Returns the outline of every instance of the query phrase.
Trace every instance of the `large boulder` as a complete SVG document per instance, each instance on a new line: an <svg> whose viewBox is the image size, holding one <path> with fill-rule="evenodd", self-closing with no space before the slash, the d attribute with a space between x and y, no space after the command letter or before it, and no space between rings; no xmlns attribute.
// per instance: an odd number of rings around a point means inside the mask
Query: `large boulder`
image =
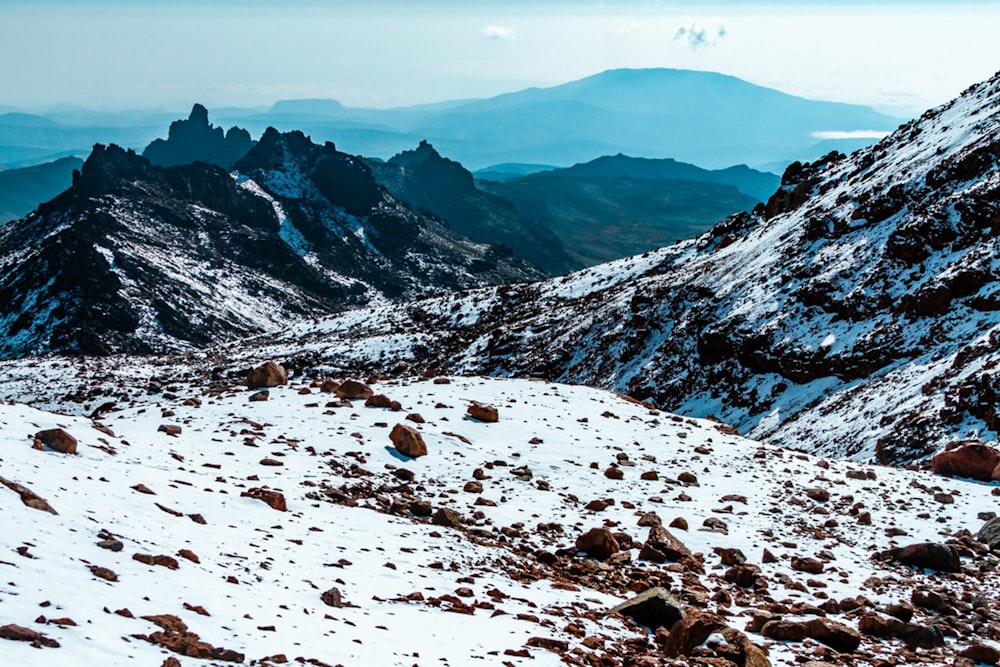
<svg viewBox="0 0 1000 667"><path fill-rule="evenodd" d="M640 624L654 629L660 627L670 628L685 615L682 605L664 588L656 587L647 590L640 594L610 609L609 614L620 614L631 618Z"/></svg>
<svg viewBox="0 0 1000 667"><path fill-rule="evenodd" d="M707 639L715 634L719 634L733 652L727 651L723 659L740 667L770 667L770 663L764 650L751 642L743 633L728 626L722 617L698 610L690 612L671 627L663 649L664 654L669 658L674 658L690 656L695 650L705 648Z"/></svg>
<svg viewBox="0 0 1000 667"><path fill-rule="evenodd" d="M333 392L341 399L368 399L375 393L368 385L356 380L349 379L340 384Z"/></svg>
<svg viewBox="0 0 1000 667"><path fill-rule="evenodd" d="M247 389L255 389L280 386L288 383L287 371L283 367L273 361L269 361L249 371L246 381Z"/></svg>
<svg viewBox="0 0 1000 667"><path fill-rule="evenodd" d="M945 572L961 572L961 562L959 553L953 546L944 544L927 542L914 544L902 547L890 549L879 553L878 557L884 560L890 560L918 568L923 568Z"/></svg>
<svg viewBox="0 0 1000 667"><path fill-rule="evenodd" d="M497 408L490 405L483 405L477 402L472 402L467 409L467 414L473 419L483 422L492 423L497 422L499 417Z"/></svg>
<svg viewBox="0 0 1000 667"><path fill-rule="evenodd" d="M950 443L945 450L934 456L931 462L931 470L937 474L976 479L980 481L991 481L997 478L994 474L1000 464L1000 452L976 440Z"/></svg>
<svg viewBox="0 0 1000 667"><path fill-rule="evenodd" d="M654 525L650 529L647 539L639 553L639 559L660 563L668 561L678 561L691 554L690 550L677 538L671 532L661 525Z"/></svg>
<svg viewBox="0 0 1000 667"><path fill-rule="evenodd" d="M412 427L401 424L397 424L390 433L390 440L398 451L405 456L412 458L427 455L428 451L427 447L419 431Z"/></svg>
<svg viewBox="0 0 1000 667"><path fill-rule="evenodd" d="M977 535L977 539L982 543L988 546L994 551L1000 551L1000 517L995 517L984 524Z"/></svg>
<svg viewBox="0 0 1000 667"><path fill-rule="evenodd" d="M62 428L55 428L40 431L35 434L34 439L45 447L64 454L75 454L77 450L77 439Z"/></svg>
<svg viewBox="0 0 1000 667"><path fill-rule="evenodd" d="M605 560L616 553L620 552L620 546L613 534L606 528L593 528L579 536L575 543L576 549L597 560Z"/></svg>
<svg viewBox="0 0 1000 667"><path fill-rule="evenodd" d="M809 637L826 645L841 653L851 653L858 649L861 642L861 635L858 631L843 624L824 617L817 617L806 622L805 626Z"/></svg>

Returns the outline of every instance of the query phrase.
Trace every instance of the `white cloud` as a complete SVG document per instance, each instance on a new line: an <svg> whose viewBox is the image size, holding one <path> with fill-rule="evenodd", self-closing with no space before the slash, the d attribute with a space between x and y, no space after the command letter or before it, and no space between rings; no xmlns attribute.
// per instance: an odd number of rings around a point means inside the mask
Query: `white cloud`
<svg viewBox="0 0 1000 667"><path fill-rule="evenodd" d="M687 45L690 49L695 50L704 47L717 45L720 41L728 35L728 31L724 24L717 24L703 25L695 22L678 28L672 40L681 42Z"/></svg>
<svg viewBox="0 0 1000 667"><path fill-rule="evenodd" d="M482 28L481 33L488 38L496 40L513 40L515 37L515 32L512 27L496 25L487 25Z"/></svg>

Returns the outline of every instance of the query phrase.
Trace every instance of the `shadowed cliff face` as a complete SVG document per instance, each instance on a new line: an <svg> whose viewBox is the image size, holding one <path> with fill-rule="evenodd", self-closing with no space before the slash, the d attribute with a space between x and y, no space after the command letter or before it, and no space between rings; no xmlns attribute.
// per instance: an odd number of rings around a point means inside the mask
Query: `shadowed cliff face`
<svg viewBox="0 0 1000 667"><path fill-rule="evenodd" d="M195 104L187 120L179 120L172 123L170 127L167 140L156 139L143 151L143 155L155 166L174 166L199 161L211 163L229 169L253 147L254 143L249 133L244 129L233 127L226 131L209 123L207 109L199 104Z"/></svg>
<svg viewBox="0 0 1000 667"><path fill-rule="evenodd" d="M440 221L418 214L380 188L362 162L329 146L315 146L299 132L283 135L271 130L240 166L238 180L220 167L202 161L164 169L119 146L96 146L77 177L73 187L26 218L0 227L0 356L11 357L53 352L97 354L175 350L286 327L294 320L338 311L373 299L410 297L438 291L537 278L541 274L527 265L508 259L495 249L455 236Z"/></svg>
<svg viewBox="0 0 1000 667"><path fill-rule="evenodd" d="M400 153L386 162L371 160L366 161L379 183L396 196L446 221L453 231L479 242L504 244L516 256L532 262L551 276L582 266L569 257L559 239L548 229L531 218L521 214L512 202L478 188L471 173L459 163L443 157L427 142L423 140L416 149Z"/></svg>

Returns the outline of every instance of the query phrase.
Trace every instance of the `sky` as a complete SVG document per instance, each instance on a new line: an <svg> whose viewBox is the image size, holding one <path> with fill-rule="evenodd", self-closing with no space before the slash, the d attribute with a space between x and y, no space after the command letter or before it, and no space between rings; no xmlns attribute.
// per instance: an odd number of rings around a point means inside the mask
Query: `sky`
<svg viewBox="0 0 1000 667"><path fill-rule="evenodd" d="M282 98L332 98L350 106L390 107L450 99L483 97L528 87L554 85L613 68L667 67L716 71L806 97L864 104L906 116L944 102L1000 69L1000 0L975 2L741 1L691 3L649 0L570 1L566 0L286 0L204 0L200 2L159 0L0 0L0 105L36 109L63 103L101 109L152 107L181 110L197 100L212 107L268 105Z"/></svg>

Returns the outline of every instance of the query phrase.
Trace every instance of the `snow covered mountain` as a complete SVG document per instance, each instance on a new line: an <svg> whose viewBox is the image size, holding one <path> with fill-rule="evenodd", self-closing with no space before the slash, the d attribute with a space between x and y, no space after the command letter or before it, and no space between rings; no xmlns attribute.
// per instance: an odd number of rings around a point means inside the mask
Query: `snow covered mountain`
<svg viewBox="0 0 1000 667"><path fill-rule="evenodd" d="M262 665L516 665L756 667L810 665L968 664L998 659L997 555L972 534L996 508L990 485L911 471L820 459L745 440L717 423L668 415L604 391L529 380L410 377L367 384L295 375L287 385L276 366L248 376L227 365L212 371L191 358L117 358L4 362L3 396L23 401L40 392L62 415L17 403L0 403L0 650L4 665Z"/></svg>
<svg viewBox="0 0 1000 667"><path fill-rule="evenodd" d="M442 221L413 210L379 186L361 160L337 151L332 144L317 146L299 132L282 134L270 129L236 167L236 178L217 166L201 163L162 168L115 146L96 146L73 187L29 216L0 227L0 358L54 352L97 354L177 350L280 328L290 319L326 314L375 300L411 298L428 293L538 278L542 272L510 256L505 249L474 243L451 232Z"/></svg>
<svg viewBox="0 0 1000 667"><path fill-rule="evenodd" d="M278 350L297 349L315 361L339 368L383 368L402 359L452 372L538 376L613 389L685 415L718 417L752 437L825 455L897 463L922 459L955 438L992 437L1000 426L1000 387L994 370L1000 359L1000 247L1000 76L970 88L959 98L907 124L875 146L846 157L834 153L812 164L790 166L778 193L752 213L732 216L698 239L541 283L500 287L386 308L375 308L296 327L275 342Z"/></svg>

